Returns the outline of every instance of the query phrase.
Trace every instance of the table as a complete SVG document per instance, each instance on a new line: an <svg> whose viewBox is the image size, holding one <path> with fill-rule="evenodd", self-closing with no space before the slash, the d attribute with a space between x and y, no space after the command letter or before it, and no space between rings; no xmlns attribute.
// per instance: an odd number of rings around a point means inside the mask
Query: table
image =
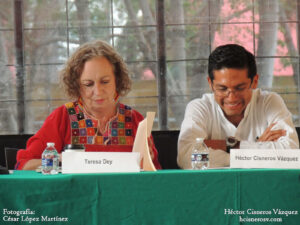
<svg viewBox="0 0 300 225"><path fill-rule="evenodd" d="M16 171L9 175L0 175L0 207L1 213L0 224L30 224L26 220L31 220L31 224L79 224L86 225L99 224L108 225L112 224L137 225L149 224L208 225L265 224L275 224L300 225L300 170L258 169L215 169L204 171L180 170L163 170L154 172L93 174L71 174L43 175L34 171ZM10 219L19 221L7 221ZM278 214L279 211L284 214Z"/></svg>

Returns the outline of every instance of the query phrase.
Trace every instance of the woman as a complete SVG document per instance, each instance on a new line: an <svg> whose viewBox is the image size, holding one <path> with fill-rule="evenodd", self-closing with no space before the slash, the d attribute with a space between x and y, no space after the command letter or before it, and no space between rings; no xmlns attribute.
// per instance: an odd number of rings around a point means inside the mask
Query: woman
<svg viewBox="0 0 300 225"><path fill-rule="evenodd" d="M138 125L143 118L141 114L118 101L119 97L127 94L130 90L131 82L128 74L128 70L123 60L115 50L109 45L101 40L96 42L86 43L77 49L67 62L61 73L62 81L64 85L66 93L75 101L67 103L53 111L45 121L42 127L33 137L28 140L26 149L18 151L16 169L33 170L41 165L41 156L47 142L54 142L57 150L60 153L66 144L84 144L86 151L104 151L131 152ZM153 162L156 168L160 169L156 150L151 136L150 143L150 150Z"/></svg>

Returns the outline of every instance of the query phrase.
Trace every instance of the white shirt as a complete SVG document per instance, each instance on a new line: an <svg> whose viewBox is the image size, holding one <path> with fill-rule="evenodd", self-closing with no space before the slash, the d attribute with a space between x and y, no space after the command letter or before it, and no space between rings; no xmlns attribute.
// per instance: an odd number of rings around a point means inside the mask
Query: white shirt
<svg viewBox="0 0 300 225"><path fill-rule="evenodd" d="M260 148L269 149L295 149L299 148L299 143L298 136L292 121L292 117L283 100L279 95L273 92L264 91L257 89L252 91L252 97L245 110L244 117L237 127L227 120L221 108L215 100L213 94L204 94L201 99L194 99L187 105L183 122L182 123L178 141L178 155L177 159L179 167L186 169L191 167L190 162L191 151L197 137L201 137L214 140L220 139L224 140L226 137L233 136L240 140L240 148L247 148L256 149ZM261 136L268 126L276 122L276 123L272 130L282 129L286 130L286 136L281 137L275 142L255 142L256 138Z"/></svg>

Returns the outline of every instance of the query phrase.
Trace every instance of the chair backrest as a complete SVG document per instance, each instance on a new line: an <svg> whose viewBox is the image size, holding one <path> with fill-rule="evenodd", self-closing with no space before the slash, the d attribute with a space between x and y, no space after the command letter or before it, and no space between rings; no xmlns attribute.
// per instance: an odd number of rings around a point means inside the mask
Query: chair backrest
<svg viewBox="0 0 300 225"><path fill-rule="evenodd" d="M10 170L13 170L15 166L16 162L16 156L19 149L15 148L5 147L4 151L5 153L6 168Z"/></svg>
<svg viewBox="0 0 300 225"><path fill-rule="evenodd" d="M296 127L296 130L298 137L300 143L300 127Z"/></svg>
<svg viewBox="0 0 300 225"><path fill-rule="evenodd" d="M0 135L0 165L6 167L5 156L4 150L6 146L7 147L20 149L24 149L26 147L26 143L28 139L33 135L31 134L24 134L22 135Z"/></svg>
<svg viewBox="0 0 300 225"><path fill-rule="evenodd" d="M158 151L158 158L161 165L163 169L177 169L179 168L177 164L177 145L179 133L179 130L169 130L167 131L152 131L152 135L154 140L155 145Z"/></svg>

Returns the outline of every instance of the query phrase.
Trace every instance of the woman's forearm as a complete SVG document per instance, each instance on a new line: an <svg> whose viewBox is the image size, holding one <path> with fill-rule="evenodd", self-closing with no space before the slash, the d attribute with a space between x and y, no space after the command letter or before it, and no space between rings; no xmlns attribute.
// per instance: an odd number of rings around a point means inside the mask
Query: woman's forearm
<svg viewBox="0 0 300 225"><path fill-rule="evenodd" d="M41 167L41 164L42 160L40 159L32 159L30 160L24 165L23 170L34 170L38 168L40 165Z"/></svg>

